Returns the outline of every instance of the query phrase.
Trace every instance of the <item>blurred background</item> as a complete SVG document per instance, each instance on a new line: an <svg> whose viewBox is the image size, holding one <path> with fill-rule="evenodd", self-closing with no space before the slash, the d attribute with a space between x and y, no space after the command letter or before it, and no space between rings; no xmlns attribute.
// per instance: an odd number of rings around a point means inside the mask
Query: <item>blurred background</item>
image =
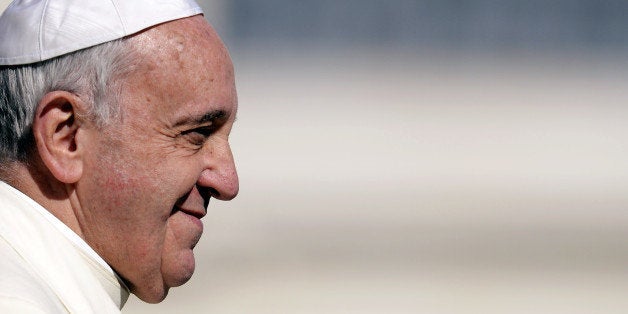
<svg viewBox="0 0 628 314"><path fill-rule="evenodd" d="M212 202L204 222L207 230L197 249L197 270L190 283L172 290L167 300L158 305L147 305L132 297L123 313L511 313L628 313L628 93L628 2L617 0L387 0L207 0L199 2L231 50L236 68L240 102L239 116L231 140L239 169L242 192L233 202Z"/></svg>

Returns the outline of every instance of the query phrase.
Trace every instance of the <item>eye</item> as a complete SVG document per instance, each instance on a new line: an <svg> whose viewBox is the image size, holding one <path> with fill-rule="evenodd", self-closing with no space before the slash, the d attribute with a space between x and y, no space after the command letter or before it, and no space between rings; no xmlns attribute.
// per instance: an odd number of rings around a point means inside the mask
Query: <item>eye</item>
<svg viewBox="0 0 628 314"><path fill-rule="evenodd" d="M196 128L189 130L184 131L180 134L184 137L191 143L195 145L203 145L207 138L213 134L215 130L215 128L211 126L206 126L202 127Z"/></svg>

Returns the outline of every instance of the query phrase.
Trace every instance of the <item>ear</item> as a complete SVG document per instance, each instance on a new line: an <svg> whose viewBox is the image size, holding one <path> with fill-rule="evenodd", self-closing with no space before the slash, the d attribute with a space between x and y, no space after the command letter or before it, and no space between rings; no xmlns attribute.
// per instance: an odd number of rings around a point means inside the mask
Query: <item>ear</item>
<svg viewBox="0 0 628 314"><path fill-rule="evenodd" d="M79 180L82 175L83 166L80 146L77 143L77 135L81 127L80 122L77 118L77 112L82 103L79 97L66 91L54 91L45 95L39 103L33 123L33 133L40 158L55 178L61 182L68 184L75 183Z"/></svg>

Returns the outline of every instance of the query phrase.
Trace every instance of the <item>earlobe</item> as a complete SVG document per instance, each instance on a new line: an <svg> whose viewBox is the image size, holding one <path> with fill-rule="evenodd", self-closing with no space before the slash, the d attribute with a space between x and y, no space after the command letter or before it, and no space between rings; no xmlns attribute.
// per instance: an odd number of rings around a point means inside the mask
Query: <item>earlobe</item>
<svg viewBox="0 0 628 314"><path fill-rule="evenodd" d="M53 176L61 182L68 184L76 183L80 178L82 174L82 159L80 145L77 144L79 132L81 127L80 122L77 118L77 112L80 108L81 100L75 95L71 93L63 91L54 91L45 95L39 103L33 123L33 133L40 158Z"/></svg>

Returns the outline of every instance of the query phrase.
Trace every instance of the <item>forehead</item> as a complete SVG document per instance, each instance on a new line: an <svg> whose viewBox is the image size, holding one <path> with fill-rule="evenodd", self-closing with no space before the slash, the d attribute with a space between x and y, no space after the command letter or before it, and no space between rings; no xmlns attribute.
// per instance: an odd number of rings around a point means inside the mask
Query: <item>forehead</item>
<svg viewBox="0 0 628 314"><path fill-rule="evenodd" d="M146 115L155 114L172 120L187 115L201 115L210 110L220 110L230 113L235 112L237 104L235 91L233 66L225 46L210 25L200 15L159 25L131 38L140 58L137 68L128 78L125 88L126 108L132 111L136 109Z"/></svg>

